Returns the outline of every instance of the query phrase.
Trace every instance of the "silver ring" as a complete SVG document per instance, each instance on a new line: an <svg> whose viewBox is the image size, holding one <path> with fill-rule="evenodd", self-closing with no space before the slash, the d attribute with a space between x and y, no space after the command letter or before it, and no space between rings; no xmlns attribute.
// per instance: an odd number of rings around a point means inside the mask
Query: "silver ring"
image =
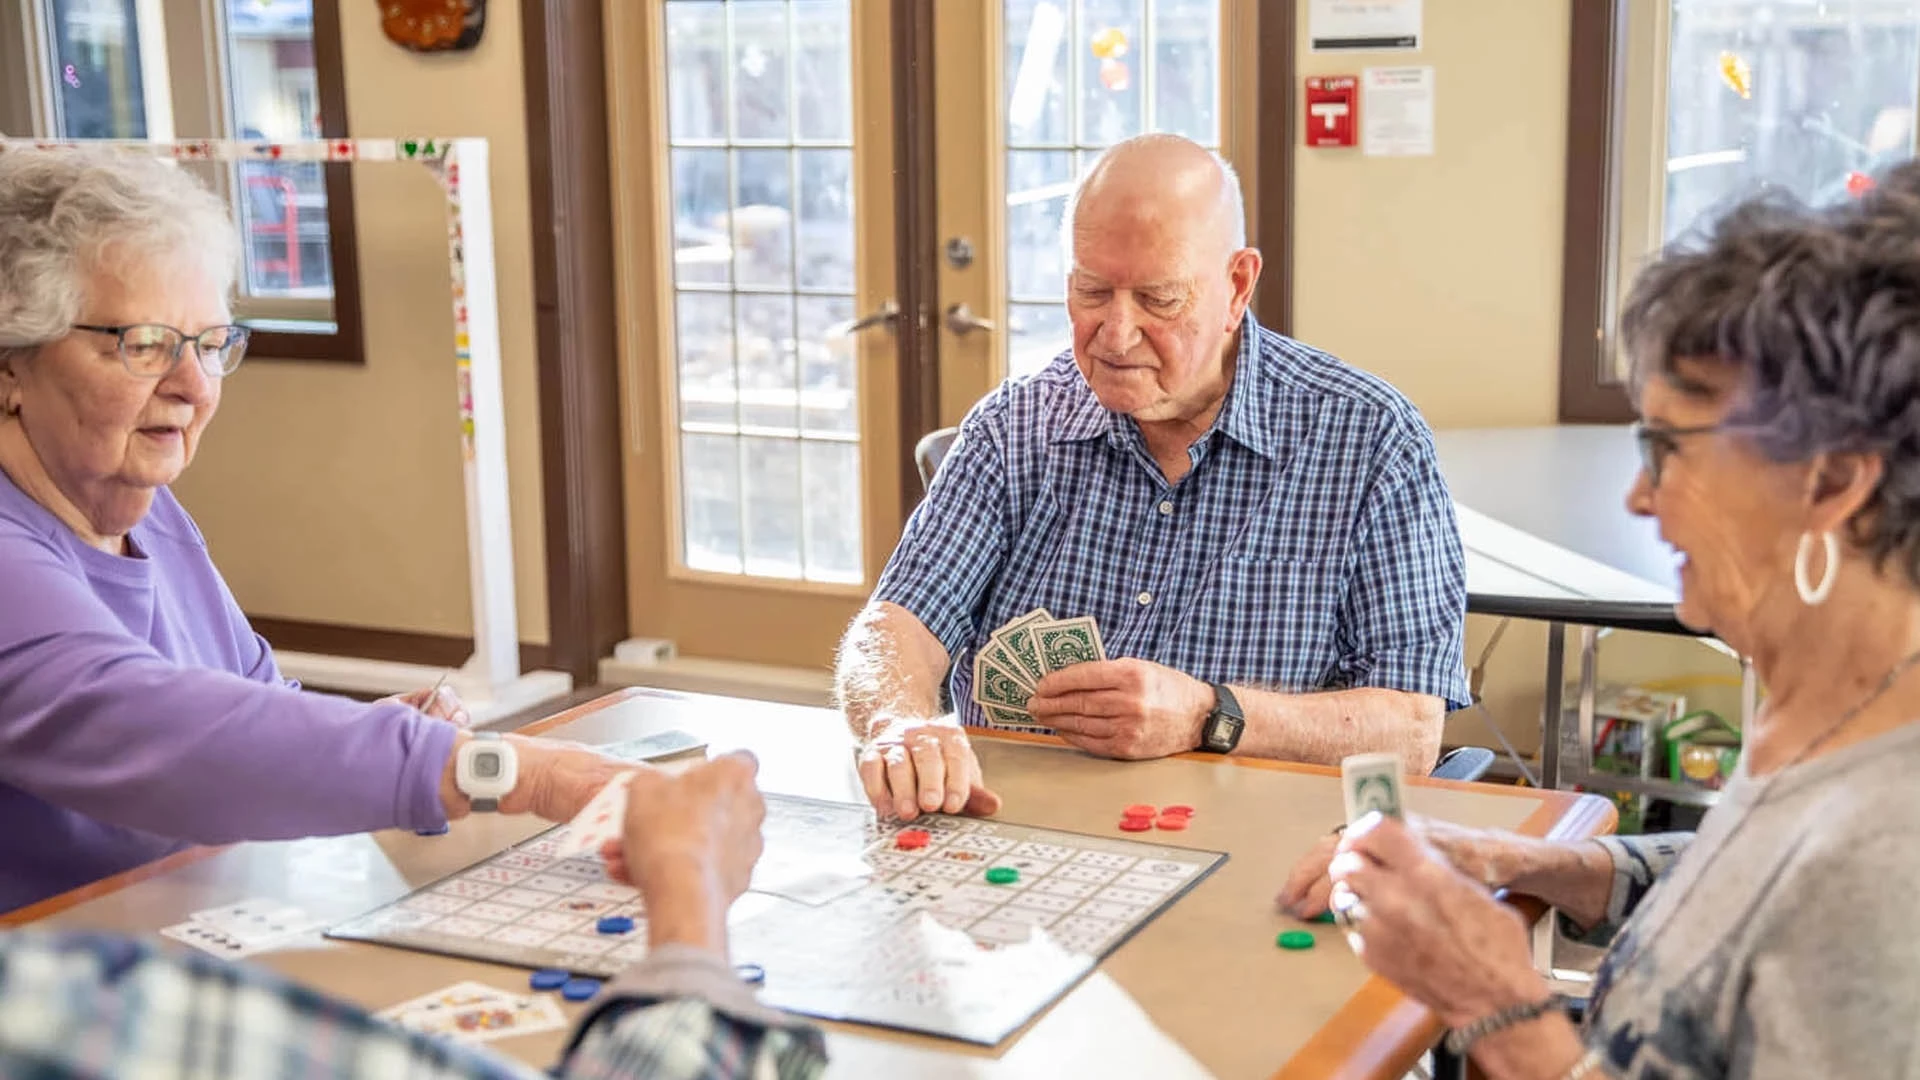
<svg viewBox="0 0 1920 1080"><path fill-rule="evenodd" d="M1363 901L1355 897L1350 903L1341 908L1334 909L1334 916L1336 923L1344 930L1356 930L1361 922L1365 920L1368 914Z"/></svg>

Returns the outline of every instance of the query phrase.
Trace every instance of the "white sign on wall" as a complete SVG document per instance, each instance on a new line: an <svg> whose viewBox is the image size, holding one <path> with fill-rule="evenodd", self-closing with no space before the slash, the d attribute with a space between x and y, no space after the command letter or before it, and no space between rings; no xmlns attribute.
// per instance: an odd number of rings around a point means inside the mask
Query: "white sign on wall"
<svg viewBox="0 0 1920 1080"><path fill-rule="evenodd" d="M1360 112L1362 153L1367 156L1428 156L1434 153L1435 133L1435 69L1429 66L1363 68L1361 108Z"/></svg>
<svg viewBox="0 0 1920 1080"><path fill-rule="evenodd" d="M1392 50L1418 50L1422 30L1422 0L1311 0L1309 12L1309 36L1311 51Z"/></svg>

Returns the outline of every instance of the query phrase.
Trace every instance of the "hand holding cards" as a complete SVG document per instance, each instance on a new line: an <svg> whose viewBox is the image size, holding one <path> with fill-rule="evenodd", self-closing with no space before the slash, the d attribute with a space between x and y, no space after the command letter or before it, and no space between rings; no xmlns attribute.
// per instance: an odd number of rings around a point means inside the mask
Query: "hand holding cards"
<svg viewBox="0 0 1920 1080"><path fill-rule="evenodd" d="M1347 824L1351 825L1373 812L1397 819L1404 819L1402 764L1399 755L1391 752L1374 752L1346 756L1341 763L1342 788ZM1364 942L1356 928L1366 915L1364 904L1343 881L1336 881L1330 897L1330 909L1336 921L1345 930L1348 943L1357 954L1364 949Z"/></svg>
<svg viewBox="0 0 1920 1080"><path fill-rule="evenodd" d="M628 790L635 773L627 772L621 774L602 788L569 824L565 835L559 843L558 856L567 858L598 851L607 843L623 836Z"/></svg>
<svg viewBox="0 0 1920 1080"><path fill-rule="evenodd" d="M1095 619L1088 617L1056 619L1044 608L1037 608L1001 626L974 656L973 698L989 722L998 727L1031 730L1046 730L1027 712L1027 702L1042 678L1053 671L1078 663L1107 659Z"/></svg>

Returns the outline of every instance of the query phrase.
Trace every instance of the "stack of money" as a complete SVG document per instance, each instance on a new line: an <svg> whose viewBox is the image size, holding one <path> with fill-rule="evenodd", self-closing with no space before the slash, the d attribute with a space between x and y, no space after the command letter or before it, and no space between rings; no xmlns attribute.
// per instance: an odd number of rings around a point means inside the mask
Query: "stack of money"
<svg viewBox="0 0 1920 1080"><path fill-rule="evenodd" d="M1041 679L1047 674L1073 664L1107 659L1095 619L1088 617L1057 619L1044 608L1037 608L999 627L974 656L972 696L991 725L1028 730L1047 730L1026 711L1027 702Z"/></svg>

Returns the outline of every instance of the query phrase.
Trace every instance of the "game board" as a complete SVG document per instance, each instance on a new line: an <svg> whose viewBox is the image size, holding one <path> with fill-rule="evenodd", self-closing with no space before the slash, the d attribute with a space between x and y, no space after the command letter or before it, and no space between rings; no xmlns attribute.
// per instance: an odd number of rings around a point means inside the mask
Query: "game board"
<svg viewBox="0 0 1920 1080"><path fill-rule="evenodd" d="M800 1014L902 1028L988 1045L996 1044L1060 996L1107 955L1227 859L1219 853L1029 827L1005 822L932 815L906 825L878 822L866 806L769 795L763 855L749 893L732 912L733 958L763 970L762 1001ZM646 954L645 913L635 890L607 879L598 857L556 858L563 825L329 931L331 937L375 942L532 968L564 968L583 975L610 976ZM901 850L895 838L904 829L926 830L930 840L923 849ZM614 935L596 932L599 918L629 915L634 929ZM1018 881L991 885L984 874L992 866L1016 869Z"/></svg>

